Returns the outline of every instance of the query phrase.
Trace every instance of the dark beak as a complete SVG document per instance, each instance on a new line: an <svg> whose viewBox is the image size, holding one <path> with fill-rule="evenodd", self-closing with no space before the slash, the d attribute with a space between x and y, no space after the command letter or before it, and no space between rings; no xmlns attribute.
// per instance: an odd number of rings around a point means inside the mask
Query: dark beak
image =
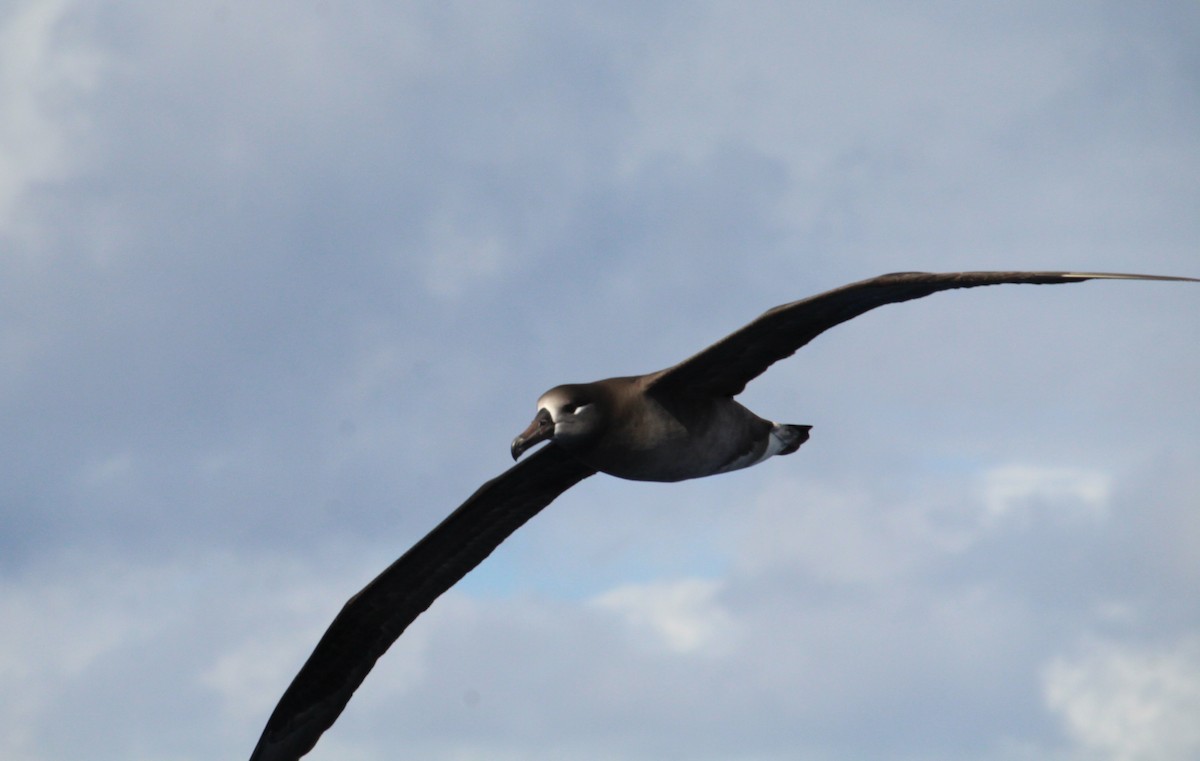
<svg viewBox="0 0 1200 761"><path fill-rule="evenodd" d="M518 459L522 453L538 443L552 437L554 430L554 423L548 411L541 408L530 425L511 442L511 453L514 461Z"/></svg>

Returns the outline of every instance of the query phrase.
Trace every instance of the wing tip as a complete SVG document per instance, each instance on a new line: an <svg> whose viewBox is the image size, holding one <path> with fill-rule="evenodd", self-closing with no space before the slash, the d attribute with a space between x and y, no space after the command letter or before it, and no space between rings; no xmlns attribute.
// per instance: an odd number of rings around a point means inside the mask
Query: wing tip
<svg viewBox="0 0 1200 761"><path fill-rule="evenodd" d="M1062 272L1061 277L1076 280L1103 279L1113 279L1159 281L1196 282L1200 282L1200 278L1177 276L1155 275L1131 273L1083 272Z"/></svg>

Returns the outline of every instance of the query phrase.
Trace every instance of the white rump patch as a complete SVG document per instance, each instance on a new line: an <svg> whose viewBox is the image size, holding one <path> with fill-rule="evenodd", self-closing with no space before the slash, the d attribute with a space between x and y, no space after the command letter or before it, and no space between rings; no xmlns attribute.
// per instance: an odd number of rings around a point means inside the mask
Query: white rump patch
<svg viewBox="0 0 1200 761"><path fill-rule="evenodd" d="M753 466L779 453L788 446L789 440L780 434L781 426L774 422L768 438L766 449L759 456L752 453L735 459L716 472L725 473Z"/></svg>

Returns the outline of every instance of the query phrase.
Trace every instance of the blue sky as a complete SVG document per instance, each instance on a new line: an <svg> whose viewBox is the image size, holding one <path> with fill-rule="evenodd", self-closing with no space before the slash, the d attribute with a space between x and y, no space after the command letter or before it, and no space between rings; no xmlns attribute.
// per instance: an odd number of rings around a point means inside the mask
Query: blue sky
<svg viewBox="0 0 1200 761"><path fill-rule="evenodd" d="M137 3L12 0L0 4L0 412L0 756L20 761L247 757L273 705L342 602L509 461L508 445L549 385L654 370L675 363L773 305L895 270L1082 269L1200 276L1200 10L1193 2L843 3ZM376 669L312 759L730 759L1183 760L1200 756L1200 479L1200 289L1184 284L1098 282L1060 288L1004 287L948 294L879 310L831 331L754 383L742 399L764 417L815 426L799 454L711 480L664 486L593 478L561 498L413 625Z"/></svg>

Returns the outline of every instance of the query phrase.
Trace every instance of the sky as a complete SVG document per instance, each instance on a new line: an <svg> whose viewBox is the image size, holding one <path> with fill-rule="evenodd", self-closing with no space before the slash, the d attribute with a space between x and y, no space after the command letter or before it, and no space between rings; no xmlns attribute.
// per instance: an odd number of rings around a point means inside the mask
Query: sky
<svg viewBox="0 0 1200 761"><path fill-rule="evenodd" d="M773 306L866 277L899 270L1040 269L1200 275L1200 9L1192 0L1127 2L263 2L0 0L0 756L11 761L187 761L248 757L274 704L344 601L510 461L508 446L548 386L668 367ZM801 451L745 471L674 485L592 478L562 496L414 623L373 672L310 759L829 761L1183 761L1200 758L1200 285L1092 281L1083 285L973 289L883 308L830 331L753 383L741 399L765 418L815 426Z"/></svg>

